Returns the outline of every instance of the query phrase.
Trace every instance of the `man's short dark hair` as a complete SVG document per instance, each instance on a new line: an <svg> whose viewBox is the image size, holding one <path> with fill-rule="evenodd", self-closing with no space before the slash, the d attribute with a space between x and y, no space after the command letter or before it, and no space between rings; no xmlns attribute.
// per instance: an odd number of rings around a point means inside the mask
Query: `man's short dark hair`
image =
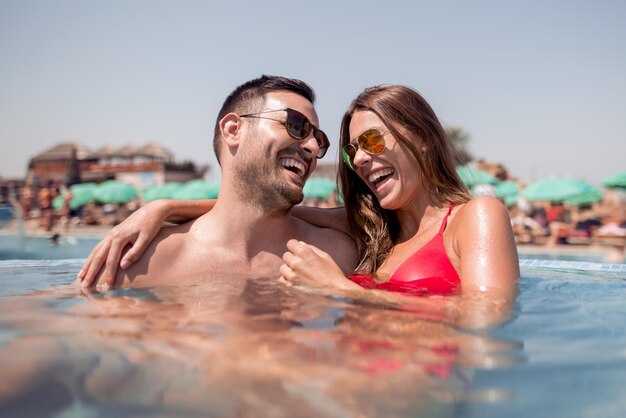
<svg viewBox="0 0 626 418"><path fill-rule="evenodd" d="M286 91L295 93L305 98L313 104L315 100L315 94L312 88L301 80L277 76L262 75L261 77L249 81L238 86L225 100L219 113L215 124L213 142L213 148L219 164L220 160L221 144L221 134L219 125L219 121L227 114L232 112L240 114L249 113L260 111L267 94L277 91Z"/></svg>

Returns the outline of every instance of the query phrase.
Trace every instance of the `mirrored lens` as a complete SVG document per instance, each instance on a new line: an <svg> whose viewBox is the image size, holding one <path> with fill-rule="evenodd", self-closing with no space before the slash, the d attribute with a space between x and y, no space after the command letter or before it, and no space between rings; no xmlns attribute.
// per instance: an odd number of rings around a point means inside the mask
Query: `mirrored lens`
<svg viewBox="0 0 626 418"><path fill-rule="evenodd" d="M383 152L385 148L384 136L379 131L372 129L365 132L358 137L356 143L351 143L342 148L342 156L346 164L353 170L355 170L354 165L354 158L359 147L369 154L379 154Z"/></svg>
<svg viewBox="0 0 626 418"><path fill-rule="evenodd" d="M286 126L288 133L297 139L303 139L307 137L310 131L311 124L306 117L300 113L292 110L288 112L288 114L285 127Z"/></svg>
<svg viewBox="0 0 626 418"><path fill-rule="evenodd" d="M320 149L319 151L318 158L322 158L325 154L330 144L328 139L325 133L323 131L313 128L315 129L314 136L316 138L318 145Z"/></svg>
<svg viewBox="0 0 626 418"><path fill-rule="evenodd" d="M322 131L314 127L310 122L307 117L299 112L292 109L288 109L288 114L285 126L288 132L293 138L301 140L305 139L310 133L313 130L316 141L320 149L317 158L322 158L325 154L330 144L326 134Z"/></svg>
<svg viewBox="0 0 626 418"><path fill-rule="evenodd" d="M349 144L343 148L342 149L342 156L344 161L349 168L353 170L355 169L352 162L355 154L355 150L354 146L351 145L353 144Z"/></svg>
<svg viewBox="0 0 626 418"><path fill-rule="evenodd" d="M358 143L361 148L365 151L371 154L379 154L383 152L385 147L384 139L380 132L376 130L372 129L365 132L358 138Z"/></svg>

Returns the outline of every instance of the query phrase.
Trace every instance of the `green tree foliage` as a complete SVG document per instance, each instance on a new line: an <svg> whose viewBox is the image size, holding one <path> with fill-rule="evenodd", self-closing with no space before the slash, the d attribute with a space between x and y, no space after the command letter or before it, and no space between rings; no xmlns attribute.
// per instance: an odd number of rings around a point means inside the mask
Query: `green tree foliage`
<svg viewBox="0 0 626 418"><path fill-rule="evenodd" d="M446 133L450 139L453 146L453 154L454 160L456 165L464 165L468 163L474 159L474 158L468 149L468 144L470 137L468 133L461 128L452 126L444 128Z"/></svg>

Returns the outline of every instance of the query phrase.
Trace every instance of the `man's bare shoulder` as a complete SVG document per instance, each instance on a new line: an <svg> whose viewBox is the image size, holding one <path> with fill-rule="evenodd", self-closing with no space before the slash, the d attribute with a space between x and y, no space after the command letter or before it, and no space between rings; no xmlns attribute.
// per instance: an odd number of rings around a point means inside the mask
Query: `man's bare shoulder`
<svg viewBox="0 0 626 418"><path fill-rule="evenodd" d="M304 232L304 236L301 240L314 245L328 253L345 272L349 272L353 271L358 261L358 256L355 242L349 235L336 229L319 227L300 220L304 224L300 226L300 230Z"/></svg>
<svg viewBox="0 0 626 418"><path fill-rule="evenodd" d="M180 267L185 264L185 259L194 237L189 231L190 227L193 221L185 224L164 228L160 231L148 247L138 262L134 263L128 270L119 270L116 280L116 284L130 284L134 285L151 284L173 280L177 274Z"/></svg>

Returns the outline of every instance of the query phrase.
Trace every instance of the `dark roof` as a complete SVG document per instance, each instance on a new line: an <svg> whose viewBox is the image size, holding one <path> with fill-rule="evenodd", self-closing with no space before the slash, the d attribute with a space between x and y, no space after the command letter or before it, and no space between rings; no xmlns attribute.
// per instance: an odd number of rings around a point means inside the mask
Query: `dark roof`
<svg viewBox="0 0 626 418"><path fill-rule="evenodd" d="M143 156L155 158L155 159L169 161L173 159L173 154L166 148L154 142L151 142L139 148L129 144L128 144L120 148L114 149L109 146L105 146L89 155L89 158L118 157L126 157Z"/></svg>
<svg viewBox="0 0 626 418"><path fill-rule="evenodd" d="M131 144L127 144L127 145L112 151L111 156L131 157L137 154L137 148Z"/></svg>
<svg viewBox="0 0 626 418"><path fill-rule="evenodd" d="M92 159L96 159L109 156L112 154L113 150L109 145L106 145L91 153L87 156L87 158Z"/></svg>
<svg viewBox="0 0 626 418"><path fill-rule="evenodd" d="M58 160L66 160L71 159L74 152L77 159L82 159L90 154L90 150L82 144L75 142L69 142L67 143L61 143L33 157L31 161L36 162Z"/></svg>
<svg viewBox="0 0 626 418"><path fill-rule="evenodd" d="M138 148L129 144L123 147L115 149L108 145L106 145L95 151L91 151L82 144L76 142L60 143L32 158L32 162L59 160L66 160L71 158L74 149L76 152L76 158L80 160L89 159L96 159L106 157L122 157L145 156L154 158L160 160L169 161L173 160L173 155L171 151L156 142L150 142L142 147Z"/></svg>
<svg viewBox="0 0 626 418"><path fill-rule="evenodd" d="M161 145L154 142L150 142L144 146L136 151L137 154L142 155L148 156L160 159L167 160L173 160L173 155L171 151Z"/></svg>

